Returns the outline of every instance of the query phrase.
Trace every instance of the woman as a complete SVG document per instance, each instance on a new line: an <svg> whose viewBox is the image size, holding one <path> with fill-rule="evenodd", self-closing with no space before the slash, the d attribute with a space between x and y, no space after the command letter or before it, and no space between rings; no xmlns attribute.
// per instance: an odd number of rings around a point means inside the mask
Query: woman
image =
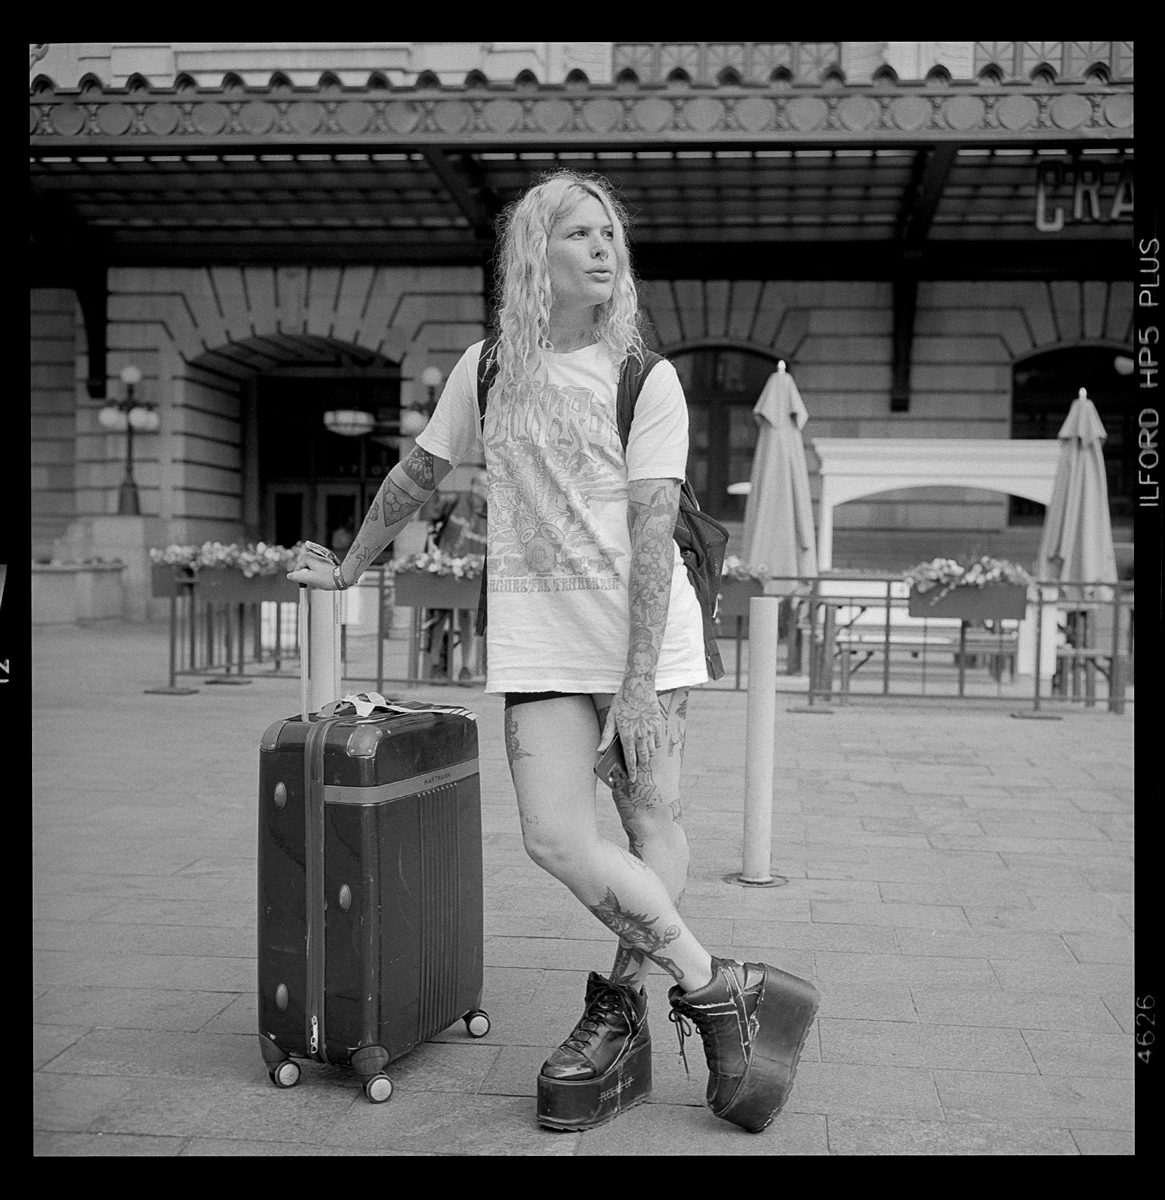
<svg viewBox="0 0 1165 1200"><path fill-rule="evenodd" d="M436 491L420 512L421 517L429 516L427 509L433 509L426 546L427 551L435 550L452 559L470 555L485 556L487 518L485 470L472 471L469 490L447 497ZM470 666L476 649L475 614L469 610L429 609L426 613L427 645L430 681L450 680L452 676L454 642L460 647L461 668L457 678L460 685L467 686L473 682L473 671Z"/></svg>
<svg viewBox="0 0 1165 1200"><path fill-rule="evenodd" d="M408 457L392 469L340 568L306 560L289 578L324 588L350 587L455 464L484 456L488 475L488 692L505 694L504 732L527 852L620 939L609 975L589 974L583 1018L543 1066L538 1080L538 1120L552 1128L589 1129L650 1095L650 1048L644 980L653 963L673 976L669 1000L682 1044L693 1023L702 1035L710 1072L707 1097L713 1113L755 1132L766 1127L784 1104L818 999L812 985L769 966L712 957L688 929L676 909L687 875L688 845L680 820L679 782L688 689L706 681L700 609L672 537L688 449L686 404L675 370L664 360L644 380L625 452L616 425L615 399L620 366L644 351L622 208L604 179L561 170L543 179L507 210L501 226L497 368L484 418L480 419L475 385L482 342L470 347L454 368L431 420ZM612 788L628 844L625 850L600 836L595 818L595 755L618 738L626 767Z"/></svg>

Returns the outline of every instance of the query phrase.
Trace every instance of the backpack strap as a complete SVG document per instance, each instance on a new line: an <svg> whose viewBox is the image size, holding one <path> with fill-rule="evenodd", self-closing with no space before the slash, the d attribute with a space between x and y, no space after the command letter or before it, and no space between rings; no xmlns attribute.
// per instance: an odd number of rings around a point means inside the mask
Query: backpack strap
<svg viewBox="0 0 1165 1200"><path fill-rule="evenodd" d="M498 366L496 352L499 339L497 335L490 335L484 340L480 354L477 369L477 393L479 418L483 423L490 389L497 374ZM475 633L480 637L485 633L487 614L487 574L488 554L483 559L481 580L475 626Z"/></svg>
<svg viewBox="0 0 1165 1200"><path fill-rule="evenodd" d="M647 377L655 366L663 360L663 356L651 351L645 351L644 360L641 366L631 355L626 359L620 375L617 397L617 422L623 448L627 446L637 398ZM681 482L681 492L691 507L699 511L699 504L686 476Z"/></svg>
<svg viewBox="0 0 1165 1200"><path fill-rule="evenodd" d="M496 352L499 339L496 335L490 335L483 342L477 367L477 392L479 417L484 418L488 401L489 391L497 374L498 366Z"/></svg>
<svg viewBox="0 0 1165 1200"><path fill-rule="evenodd" d="M664 357L652 351L645 351L642 365L631 355L625 359L620 374L617 394L616 415L619 434L623 449L627 446L636 403L644 382L651 371Z"/></svg>

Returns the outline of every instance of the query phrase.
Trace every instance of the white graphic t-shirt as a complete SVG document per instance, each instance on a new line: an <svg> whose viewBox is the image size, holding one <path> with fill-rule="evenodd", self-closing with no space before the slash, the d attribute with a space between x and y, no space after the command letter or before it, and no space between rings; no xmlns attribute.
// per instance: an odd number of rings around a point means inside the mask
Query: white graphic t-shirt
<svg viewBox="0 0 1165 1200"><path fill-rule="evenodd" d="M596 344L568 354L547 353L548 381L524 402L494 393L482 426L478 412L476 376L481 342L466 351L451 373L431 419L416 444L453 465L484 455L488 479L488 554L487 691L617 692L623 681L629 633L628 584L632 551L627 516L629 479L684 478L688 446L688 416L682 389L672 364L660 361L646 378L637 401L626 453L619 438L616 416L617 372L604 346ZM676 546L668 615L656 675L657 691L706 683L701 611Z"/></svg>

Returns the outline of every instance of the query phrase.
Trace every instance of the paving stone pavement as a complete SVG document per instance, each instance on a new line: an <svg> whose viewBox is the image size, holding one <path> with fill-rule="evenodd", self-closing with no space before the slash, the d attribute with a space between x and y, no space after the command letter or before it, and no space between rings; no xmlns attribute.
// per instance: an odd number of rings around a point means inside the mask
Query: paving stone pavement
<svg viewBox="0 0 1165 1200"><path fill-rule="evenodd" d="M814 980L823 996L787 1108L766 1132L752 1136L713 1117L703 1105L702 1051L689 1041L690 1078L679 1061L662 973L651 978L654 1096L607 1127L583 1133L550 1133L534 1123L534 1082L540 1062L578 1016L585 972L610 966L610 935L524 855L504 753L501 700L477 689L426 687L407 694L471 706L480 721L485 883L485 999L493 1029L475 1042L457 1025L392 1065L393 1099L369 1105L349 1070L306 1063L298 1087L279 1091L270 1084L255 1040L255 836L258 740L270 721L298 710L295 678L258 678L246 687L207 684L188 697L144 694L166 680L166 627L112 622L37 628L33 641L34 1153L39 1156L484 1155L1108 1155L1134 1152L1132 824L1132 716L1073 709L1057 721L1014 720L1009 706L852 703L824 714L791 711L799 701L778 697L772 859L782 887L739 886L747 693L712 689L692 692L685 764L685 820L694 853L684 915L713 952L766 961ZM616 837L614 811L601 804L603 829Z"/></svg>

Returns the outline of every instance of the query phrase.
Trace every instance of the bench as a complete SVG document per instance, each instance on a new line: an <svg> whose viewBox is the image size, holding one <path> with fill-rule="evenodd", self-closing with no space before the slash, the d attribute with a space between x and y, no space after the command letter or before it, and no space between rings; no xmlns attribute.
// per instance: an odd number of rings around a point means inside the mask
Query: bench
<svg viewBox="0 0 1165 1200"><path fill-rule="evenodd" d="M996 622L993 629L974 627L956 618L911 617L907 609L909 585L902 580L872 579L831 579L827 577L819 579L813 596L802 602L797 625L810 645L810 690L830 695L835 660L839 671L839 690L843 696L849 692L852 676L880 653L883 667L883 690L888 693L891 653L902 652L913 658L949 653L959 672L959 694L964 695L965 668L985 656L996 679L1000 679L1005 665L1014 676L1019 621L1011 620Z"/></svg>
<svg viewBox="0 0 1165 1200"><path fill-rule="evenodd" d="M1098 700L1097 676L1106 680L1110 708L1121 712L1125 687L1133 682L1134 610L1130 594L1122 608L1120 632L1116 635L1114 606L1109 602L1065 601L1061 606L1063 635L1057 647L1055 675L1052 682L1053 695L1082 700L1087 708L1094 706Z"/></svg>

